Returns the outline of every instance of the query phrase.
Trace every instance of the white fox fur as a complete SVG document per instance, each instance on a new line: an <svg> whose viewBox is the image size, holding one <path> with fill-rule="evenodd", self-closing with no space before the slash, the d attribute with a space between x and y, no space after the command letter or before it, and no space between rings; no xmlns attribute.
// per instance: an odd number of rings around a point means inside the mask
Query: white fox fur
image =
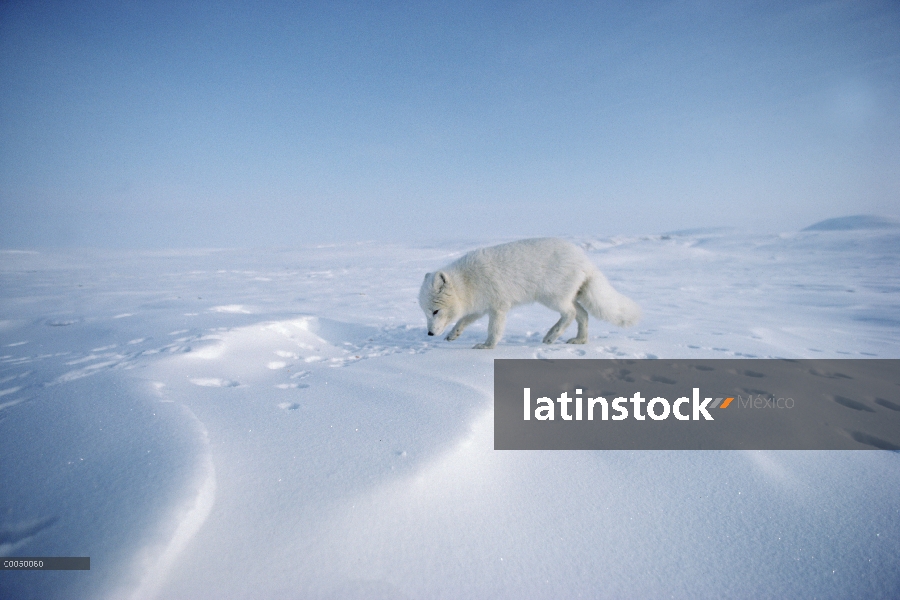
<svg viewBox="0 0 900 600"><path fill-rule="evenodd" d="M457 321L446 340L455 340L468 325L487 314L489 319L487 340L474 348L494 348L502 336L507 312L514 306L536 302L559 312L561 317L545 336L542 342L552 344L575 318L578 327L576 336L567 343L585 344L588 338L588 314L622 327L632 325L640 319L641 311L637 304L615 290L581 249L562 239L544 238L525 240L474 250L437 272L426 274L419 295L419 303L426 315L429 335L440 335L450 322Z"/></svg>

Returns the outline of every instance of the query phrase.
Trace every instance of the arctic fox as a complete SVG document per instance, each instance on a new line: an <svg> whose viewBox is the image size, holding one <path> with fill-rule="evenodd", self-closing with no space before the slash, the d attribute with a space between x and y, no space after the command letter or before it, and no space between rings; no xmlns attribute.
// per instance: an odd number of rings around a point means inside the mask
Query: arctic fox
<svg viewBox="0 0 900 600"><path fill-rule="evenodd" d="M559 312L561 317L545 336L542 342L552 344L573 320L577 321L577 335L567 343L585 344L588 338L588 313L619 326L630 326L640 319L641 311L637 304L615 290L584 253L574 245L561 239L546 238L523 240L472 251L441 270L426 274L419 295L419 303L427 318L428 336L440 335L451 321L457 322L445 339L456 340L466 327L486 314L489 316L488 338L473 348L494 348L501 337L505 326L506 313L514 306L537 302Z"/></svg>

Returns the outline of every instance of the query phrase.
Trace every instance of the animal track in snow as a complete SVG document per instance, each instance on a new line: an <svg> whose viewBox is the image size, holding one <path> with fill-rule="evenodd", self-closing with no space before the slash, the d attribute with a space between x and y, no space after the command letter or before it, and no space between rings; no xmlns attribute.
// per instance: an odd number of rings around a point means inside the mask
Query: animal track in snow
<svg viewBox="0 0 900 600"><path fill-rule="evenodd" d="M114 358L111 360L103 360L78 369L71 370L61 375L51 382L51 384L59 384L73 381L98 373L107 368L115 368L129 365L124 355L111 355L109 356L93 356L87 357L66 363L68 365L81 364L90 360L96 360L106 358Z"/></svg>
<svg viewBox="0 0 900 600"><path fill-rule="evenodd" d="M75 324L79 322L78 320L51 319L46 322L46 325L53 327L62 327L69 326Z"/></svg>
<svg viewBox="0 0 900 600"><path fill-rule="evenodd" d="M876 398L875 403L894 411L900 411L900 404L895 403L889 400L881 398Z"/></svg>
<svg viewBox="0 0 900 600"><path fill-rule="evenodd" d="M848 431L853 439L857 442L883 450L900 450L900 445L882 439L867 433L856 431Z"/></svg>
<svg viewBox="0 0 900 600"><path fill-rule="evenodd" d="M810 369L809 372L813 375L826 378L833 379L845 379L852 380L853 378L849 376L839 372L824 371L817 369Z"/></svg>
<svg viewBox="0 0 900 600"><path fill-rule="evenodd" d="M834 401L841 405L854 410L868 412L875 412L874 410L863 403L843 396L836 395L833 398Z"/></svg>
<svg viewBox="0 0 900 600"><path fill-rule="evenodd" d="M757 388L750 388L742 387L738 390L748 393L752 396L754 395L768 397L772 397L775 395L768 391Z"/></svg>

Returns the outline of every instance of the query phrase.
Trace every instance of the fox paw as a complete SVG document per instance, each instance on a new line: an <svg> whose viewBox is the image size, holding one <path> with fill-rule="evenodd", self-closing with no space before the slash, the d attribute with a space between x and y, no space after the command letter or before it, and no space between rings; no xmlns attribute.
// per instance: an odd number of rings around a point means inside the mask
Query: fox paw
<svg viewBox="0 0 900 600"><path fill-rule="evenodd" d="M487 343L480 343L473 346L473 349L492 349L496 346L495 345L491 345Z"/></svg>
<svg viewBox="0 0 900 600"><path fill-rule="evenodd" d="M447 335L445 339L448 341L452 341L458 338L460 334L456 332L451 332L451 333Z"/></svg>
<svg viewBox="0 0 900 600"><path fill-rule="evenodd" d="M582 338L576 337L570 339L565 343L570 344L586 344L587 342L587 338Z"/></svg>

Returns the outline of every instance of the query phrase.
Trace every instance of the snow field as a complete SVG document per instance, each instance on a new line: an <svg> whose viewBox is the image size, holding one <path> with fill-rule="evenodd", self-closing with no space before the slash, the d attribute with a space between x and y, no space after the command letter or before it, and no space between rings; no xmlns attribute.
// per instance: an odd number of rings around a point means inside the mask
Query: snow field
<svg viewBox="0 0 900 600"><path fill-rule="evenodd" d="M494 452L492 360L496 358L900 357L900 238L895 231L850 230L759 236L728 231L688 232L637 238L579 240L616 288L642 305L645 321L626 331L592 319L589 345L542 345L539 340L558 317L541 306L512 310L504 339L494 352L469 349L484 337L485 322L475 323L454 343L428 338L416 299L422 275L481 243L418 248L368 244L276 251L4 253L0 256L0 553L7 555L90 555L91 572L2 573L2 596L58 598L450 598L895 596L900 586L897 452ZM871 411L896 411L889 404L871 403Z"/></svg>

